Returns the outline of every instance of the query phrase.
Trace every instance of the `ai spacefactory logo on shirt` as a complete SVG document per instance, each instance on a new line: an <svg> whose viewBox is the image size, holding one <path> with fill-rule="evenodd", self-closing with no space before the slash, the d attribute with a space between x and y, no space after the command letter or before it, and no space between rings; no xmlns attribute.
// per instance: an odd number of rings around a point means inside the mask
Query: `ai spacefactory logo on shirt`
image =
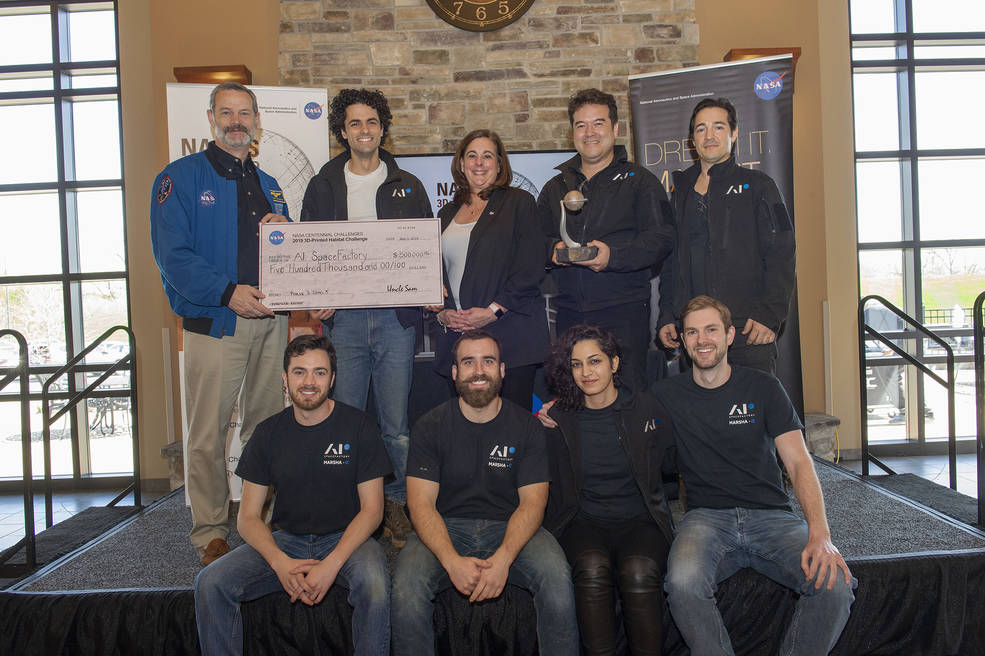
<svg viewBox="0 0 985 656"><path fill-rule="evenodd" d="M733 404L729 412L729 416L728 425L740 425L756 423L755 405L752 403L741 403L737 404Z"/></svg>

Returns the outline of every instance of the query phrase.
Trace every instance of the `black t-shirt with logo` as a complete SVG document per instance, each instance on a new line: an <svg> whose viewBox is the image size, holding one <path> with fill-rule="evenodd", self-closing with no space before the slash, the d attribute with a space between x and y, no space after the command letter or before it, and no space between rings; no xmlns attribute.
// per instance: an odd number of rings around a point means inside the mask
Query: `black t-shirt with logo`
<svg viewBox="0 0 985 656"><path fill-rule="evenodd" d="M277 494L271 523L296 535L322 535L343 531L361 509L356 485L373 479L390 475L392 468L377 424L366 413L336 401L331 415L315 426L303 426L295 420L293 407L288 407L259 424L243 451L235 473L244 480L263 486L275 485Z"/></svg>
<svg viewBox="0 0 985 656"><path fill-rule="evenodd" d="M474 423L463 417L458 400L454 398L434 408L418 420L411 433L406 475L436 482L440 485L435 509L444 517L502 520L508 520L519 504L518 488L530 484L550 481L549 467L543 430L538 420L528 412L504 398L498 416L486 423Z"/></svg>
<svg viewBox="0 0 985 656"><path fill-rule="evenodd" d="M783 487L781 471L776 459L775 438L787 432L804 428L781 383L774 376L760 371L733 365L729 380L718 388L706 389L696 384L690 371L658 382L656 394L673 418L679 468L684 481L689 508L767 508L790 509L789 498Z"/></svg>

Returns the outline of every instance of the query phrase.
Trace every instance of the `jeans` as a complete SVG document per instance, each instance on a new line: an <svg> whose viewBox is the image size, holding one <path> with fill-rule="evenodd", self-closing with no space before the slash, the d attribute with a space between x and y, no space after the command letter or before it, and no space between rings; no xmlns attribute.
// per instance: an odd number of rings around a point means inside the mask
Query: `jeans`
<svg viewBox="0 0 985 656"><path fill-rule="evenodd" d="M384 486L385 496L402 505L406 503L406 463L409 444L408 406L412 380L415 337L414 326L404 328L398 320L394 309L341 309L334 314L330 336L337 353L337 372L333 399L365 411L371 379L377 416L386 449L394 470L394 479Z"/></svg>
<svg viewBox="0 0 985 656"><path fill-rule="evenodd" d="M570 656L578 653L578 635L574 600L570 572L560 547L554 538L540 527L520 552L510 568L508 582L528 590L532 593L537 616L537 631L540 654L544 656ZM397 559L394 576L392 623L394 656L423 656L435 653L435 639L433 625L433 602L437 593L452 586L448 575L431 551L412 533ZM463 556L485 558L493 554L502 542L507 528L507 521L445 518L449 536L457 552Z"/></svg>
<svg viewBox="0 0 985 656"><path fill-rule="evenodd" d="M200 645L203 654L210 656L243 653L243 630L240 604L284 589L275 572L255 549L244 544L206 567L198 575L195 582L195 605ZM334 584L349 590L348 601L353 608L352 626L354 651L357 656L388 656L390 641L390 579L383 548L371 537L355 550L339 571ZM321 560L332 551L342 536L342 532L325 535L295 535L282 530L272 534L279 548L292 558Z"/></svg>
<svg viewBox="0 0 985 656"><path fill-rule="evenodd" d="M614 598L619 595L629 652L634 656L658 656L662 653L663 637L663 598L662 589L669 545L667 538L652 520L614 522L609 525L575 517L558 539L571 565L583 652L587 656L614 656L617 652L617 632Z"/></svg>
<svg viewBox="0 0 985 656"><path fill-rule="evenodd" d="M807 523L792 513L784 510L696 508L686 513L671 547L665 586L672 615L694 656L729 655L734 654L729 637L716 604L715 594L718 584L742 568L751 568L799 594L793 618L780 648L780 656L820 656L828 654L837 641L848 619L857 581L853 577L851 586L845 584L841 571L832 590L816 589L813 580L806 582L801 565L801 553L808 540Z"/></svg>

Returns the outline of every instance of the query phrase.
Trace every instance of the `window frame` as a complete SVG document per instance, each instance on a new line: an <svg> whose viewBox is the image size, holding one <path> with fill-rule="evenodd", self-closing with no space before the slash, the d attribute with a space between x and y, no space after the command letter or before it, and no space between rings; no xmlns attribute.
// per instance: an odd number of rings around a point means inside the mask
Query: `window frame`
<svg viewBox="0 0 985 656"><path fill-rule="evenodd" d="M47 2L26 0L4 5L0 20L21 10L31 14L31 8L46 8L50 21L52 58L49 63L0 66L0 75L34 73L51 76L51 89L0 92L0 104L26 104L32 101L53 103L57 179L42 182L7 183L0 179L0 194L42 192L57 193L61 248L59 273L0 276L0 285L56 284L61 287L62 308L65 331L65 361L69 360L86 347L84 332L83 285L89 281L124 282L126 325L132 325L128 252L127 246L121 93L120 84L119 14L117 0L64 0ZM75 160L73 102L97 98L115 101L119 144L119 178L74 180ZM123 254L123 269L82 272L78 213L75 193L99 189L119 190ZM87 10L113 11L115 59L71 62L69 17L72 11ZM93 474L88 445L89 434L85 403L81 412L70 411L72 475L55 475L61 479L69 478L76 485L90 478L113 484L133 471L116 474ZM62 377L66 385L48 397L57 400L67 399L85 387L85 378L107 370L110 365L93 363L79 367L79 374ZM71 88L72 75L94 69L115 75L115 85L86 88ZM45 379L65 363L29 366L30 376L36 381ZM0 396L0 403L18 403L19 396L5 393ZM98 390L91 397L124 396L116 390L109 392ZM32 418L32 432L41 432L41 418L35 414ZM30 402L42 401L41 391L30 393ZM0 490L17 482L0 478ZM32 335L24 334L30 348Z"/></svg>
<svg viewBox="0 0 985 656"><path fill-rule="evenodd" d="M938 159L985 158L985 148L919 148L917 138L916 82L918 73L985 70L985 57L916 58L916 47L931 45L985 45L985 32L915 32L913 25L913 0L893 0L895 32L855 34L851 27L851 12L849 8L849 46L854 106L856 74L868 72L888 72L897 74L897 107L899 119L899 148L894 150L859 150L853 146L855 167L861 162L882 161L899 161L901 176L902 239L863 243L859 239L858 207L856 205L856 225L857 261L860 299L863 286L861 256L865 251L898 250L902 252L903 310L924 323L923 267L924 251L940 248L985 247L985 238L947 239L925 240L921 238L919 173L921 160ZM906 442L880 442L879 446L890 446L891 450L883 454L937 453L943 446L938 438L926 439L926 419L922 411L917 413L916 426L909 428ZM896 57L889 59L855 59L855 48L860 45L895 47ZM907 340L915 345L911 352L927 364L943 364L947 359L942 355L926 355L924 339ZM915 375L915 399L917 409L925 406L925 375ZM940 329L941 336L971 336L969 329ZM956 355L955 363L973 362L973 354ZM906 364L902 358L885 358L885 364ZM915 331L902 331L907 338L916 337ZM974 437L958 435L959 444ZM866 390L861 390L861 403L866 403ZM850 4L866 0L848 0Z"/></svg>

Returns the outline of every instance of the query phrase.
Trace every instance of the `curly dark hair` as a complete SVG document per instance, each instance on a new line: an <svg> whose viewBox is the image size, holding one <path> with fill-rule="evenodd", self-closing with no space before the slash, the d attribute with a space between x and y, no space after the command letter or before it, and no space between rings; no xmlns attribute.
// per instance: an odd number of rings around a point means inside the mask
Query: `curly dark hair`
<svg viewBox="0 0 985 656"><path fill-rule="evenodd" d="M392 120L392 115L386 98L380 90L357 89L347 88L340 91L333 99L330 106L329 126L338 143L348 150L349 146L342 134L348 106L359 103L369 106L377 112L382 130L381 144L386 139Z"/></svg>
<svg viewBox="0 0 985 656"><path fill-rule="evenodd" d="M620 356L620 348L614 335L607 329L595 325L579 324L568 329L557 338L545 363L545 372L550 390L557 395L556 406L565 411L579 411L585 408L584 394L574 381L571 369L571 356L574 346L581 341L592 340L599 344L600 349L610 360ZM613 381L617 388L621 383L618 372L614 372Z"/></svg>
<svg viewBox="0 0 985 656"><path fill-rule="evenodd" d="M451 173L456 186L456 190L452 202L459 205L466 204L470 196L470 187L465 174L462 170L462 164L467 149L477 138L489 138L494 144L499 162L500 170L494 182L479 194L480 198L487 201L495 189L508 188L512 182L513 174L506 150L500 137L496 132L486 129L478 129L472 131L463 138L456 149L451 166Z"/></svg>
<svg viewBox="0 0 985 656"><path fill-rule="evenodd" d="M580 90L570 97L567 109L569 118L569 122L573 125L574 119L574 113L583 106L587 104L608 106L610 120L613 126L618 122L618 113L616 101L613 95L594 88Z"/></svg>

